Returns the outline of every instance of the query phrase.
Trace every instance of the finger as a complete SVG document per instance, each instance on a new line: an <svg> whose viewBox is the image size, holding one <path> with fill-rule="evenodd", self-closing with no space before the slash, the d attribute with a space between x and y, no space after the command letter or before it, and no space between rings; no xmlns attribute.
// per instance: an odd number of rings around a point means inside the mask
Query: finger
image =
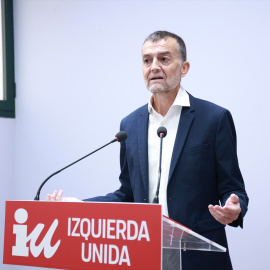
<svg viewBox="0 0 270 270"><path fill-rule="evenodd" d="M236 213L237 211L237 207L233 206L226 206L222 207L217 205L218 206L214 206L214 209L219 212L225 215L229 215L233 213Z"/></svg>
<svg viewBox="0 0 270 270"><path fill-rule="evenodd" d="M215 207L216 206L211 205L208 207L211 214L216 218L220 218L221 217L221 213L219 212L218 211Z"/></svg>
<svg viewBox="0 0 270 270"><path fill-rule="evenodd" d="M214 208L218 213L221 216L225 218L231 220L229 221L233 221L237 219L241 211L240 205L234 205L233 207L229 207L225 206L226 207L215 206Z"/></svg>
<svg viewBox="0 0 270 270"><path fill-rule="evenodd" d="M51 196L51 200L54 201L56 200L57 192L55 189Z"/></svg>
<svg viewBox="0 0 270 270"><path fill-rule="evenodd" d="M240 203L238 203L236 204L226 205L222 207L218 205L214 206L214 208L218 211L219 211L225 214L227 213L230 214L238 213L239 214L241 212Z"/></svg>
<svg viewBox="0 0 270 270"><path fill-rule="evenodd" d="M232 212L224 211L224 208L223 208L219 206L209 206L209 210L212 215L216 220L225 225L230 223L237 219L239 215L239 212Z"/></svg>
<svg viewBox="0 0 270 270"><path fill-rule="evenodd" d="M63 191L61 190L60 189L56 196L56 201L62 201L62 199Z"/></svg>
<svg viewBox="0 0 270 270"><path fill-rule="evenodd" d="M225 213L231 214L235 214L239 215L241 211L241 208L239 202L238 204L231 206L224 206L222 209L224 214Z"/></svg>
<svg viewBox="0 0 270 270"><path fill-rule="evenodd" d="M230 217L222 215L220 212L214 210L214 212L211 208L210 212L215 219L222 224L225 225L229 224L229 223L233 222L233 219Z"/></svg>
<svg viewBox="0 0 270 270"><path fill-rule="evenodd" d="M223 215L222 211L218 210L220 209L220 207L216 205L217 206L209 205L209 211L210 211L212 215L214 215L218 217L218 216L222 216Z"/></svg>
<svg viewBox="0 0 270 270"><path fill-rule="evenodd" d="M51 195L49 194L47 194L46 199L46 201L51 201Z"/></svg>
<svg viewBox="0 0 270 270"><path fill-rule="evenodd" d="M225 219L213 208L210 207L209 210L211 214L216 220L224 225L228 224L227 223Z"/></svg>
<svg viewBox="0 0 270 270"><path fill-rule="evenodd" d="M230 198L229 198L232 203L235 203L233 204L239 203L239 197L237 195L233 194L231 194Z"/></svg>
<svg viewBox="0 0 270 270"><path fill-rule="evenodd" d="M239 203L239 197L237 195L233 194L232 193L226 202L226 204L224 205L231 204L235 204Z"/></svg>
<svg viewBox="0 0 270 270"><path fill-rule="evenodd" d="M226 209L219 206L215 206L213 209L213 211L215 211L218 215L226 218L230 218L232 214L233 213L229 210L231 209L226 208Z"/></svg>

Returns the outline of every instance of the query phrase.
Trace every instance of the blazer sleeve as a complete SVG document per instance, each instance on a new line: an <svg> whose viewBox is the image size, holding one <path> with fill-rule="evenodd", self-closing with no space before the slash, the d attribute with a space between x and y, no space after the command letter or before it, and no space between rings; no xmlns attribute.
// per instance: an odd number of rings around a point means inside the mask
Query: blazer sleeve
<svg viewBox="0 0 270 270"><path fill-rule="evenodd" d="M247 211L248 202L249 200L246 192L244 183L242 175L239 167L237 155L236 134L235 128L231 114L228 110L224 110L220 117L216 132L215 151L216 157L217 175L218 189L221 205L224 205L232 193L236 194L239 198L241 208L241 212L237 220L228 225L230 225L235 227L239 226L243 227L243 219Z"/></svg>

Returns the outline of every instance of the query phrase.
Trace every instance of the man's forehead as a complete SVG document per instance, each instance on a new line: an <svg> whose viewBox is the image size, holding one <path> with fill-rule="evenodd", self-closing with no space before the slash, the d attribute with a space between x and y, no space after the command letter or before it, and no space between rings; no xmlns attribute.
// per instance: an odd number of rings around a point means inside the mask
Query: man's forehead
<svg viewBox="0 0 270 270"><path fill-rule="evenodd" d="M177 54L178 50L178 45L176 40L170 37L165 40L166 39L162 39L155 41L150 41L150 40L145 42L142 49L142 53L143 55L147 54L162 53L172 53L172 54L176 52Z"/></svg>

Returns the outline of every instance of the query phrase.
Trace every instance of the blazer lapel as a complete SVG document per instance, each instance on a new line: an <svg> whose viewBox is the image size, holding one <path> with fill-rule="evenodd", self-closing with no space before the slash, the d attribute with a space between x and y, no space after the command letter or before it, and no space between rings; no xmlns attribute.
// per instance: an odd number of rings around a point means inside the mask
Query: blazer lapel
<svg viewBox="0 0 270 270"><path fill-rule="evenodd" d="M172 156L169 174L169 177L168 182L169 182L171 178L177 163L187 137L189 131L194 119L194 113L193 115L194 107L194 99L190 94L190 107L183 107L182 110L179 122L178 129L176 137Z"/></svg>
<svg viewBox="0 0 270 270"><path fill-rule="evenodd" d="M144 186L146 192L146 196L148 199L148 191L149 187L148 180L149 182L148 165L148 125L149 117L148 108L146 105L146 109L141 113L139 118L138 119L138 153L140 168Z"/></svg>

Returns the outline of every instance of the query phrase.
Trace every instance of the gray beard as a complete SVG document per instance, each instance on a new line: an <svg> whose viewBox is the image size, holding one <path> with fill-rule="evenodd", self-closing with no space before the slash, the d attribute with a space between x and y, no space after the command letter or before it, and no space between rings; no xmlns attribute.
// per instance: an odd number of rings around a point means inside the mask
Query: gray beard
<svg viewBox="0 0 270 270"><path fill-rule="evenodd" d="M150 90L148 87L148 89L152 94L163 93L167 93L173 90L174 89L156 89Z"/></svg>

